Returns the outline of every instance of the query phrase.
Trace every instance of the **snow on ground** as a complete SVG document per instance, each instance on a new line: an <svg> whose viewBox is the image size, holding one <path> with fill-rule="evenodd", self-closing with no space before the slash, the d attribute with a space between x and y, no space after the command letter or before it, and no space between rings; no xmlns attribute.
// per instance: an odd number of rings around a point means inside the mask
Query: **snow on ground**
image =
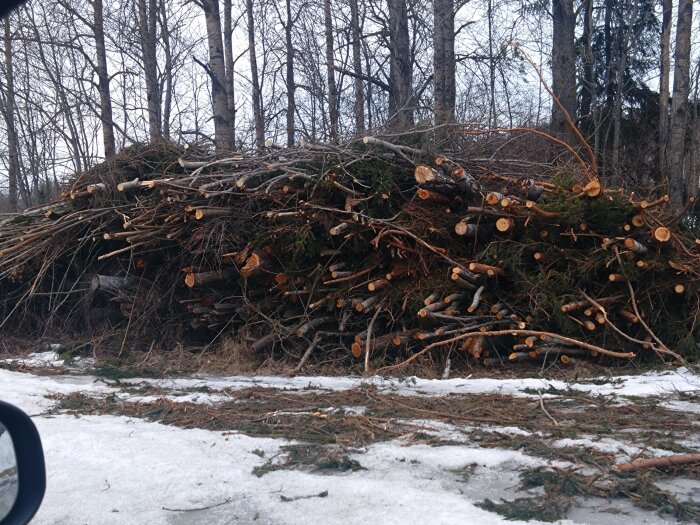
<svg viewBox="0 0 700 525"><path fill-rule="evenodd" d="M516 396L532 395L539 390L545 394L548 389L564 390L571 388L595 395L640 396L655 396L679 392L700 391L700 377L682 366L673 371L651 372L634 376L617 376L613 378L598 378L610 381L602 384L586 383L568 383L563 381L538 378L494 379L489 378L425 379L410 377L401 379L377 377L318 377L238 376L220 377L204 375L195 375L189 378L161 379L127 379L122 381L133 384L144 383L169 389L190 389L205 386L212 390L232 390L254 387L299 390L346 390L361 387L374 387L380 393L395 393L403 395L426 395L441 396L451 394L479 394L492 393Z"/></svg>
<svg viewBox="0 0 700 525"><path fill-rule="evenodd" d="M46 457L48 486L45 500L34 524L73 524L262 523L276 524L347 523L419 524L425 522L451 524L469 517L470 522L488 525L504 522L499 516L478 508L456 491L445 489L444 470L464 468L475 462L490 470L509 469L513 464L534 465L539 462L518 452L458 447L435 448L424 446L402 447L400 442L383 443L371 447L360 459L367 470L329 477L299 471L276 471L259 478L250 472L276 453L287 440L258 438L199 430L187 430L122 417L104 416L51 416L34 418L42 438ZM95 391L84 376L42 377L0 369L0 395L33 415L44 411L50 403L43 395L54 392ZM329 497L283 502L280 495L291 497L315 494L327 490ZM201 511L185 511L226 502L224 505Z"/></svg>
<svg viewBox="0 0 700 525"><path fill-rule="evenodd" d="M0 399L14 403L34 417L45 447L48 483L45 500L33 524L44 524L248 524L420 524L495 524L516 523L474 505L485 498L518 497L518 469L548 464L545 460L517 451L462 445L434 447L397 440L371 445L353 457L366 469L330 475L298 470L277 470L258 477L251 472L279 453L288 440L250 437L242 434L180 428L125 417L52 415L45 413L54 402L46 395L76 393L100 396L111 394L134 403L157 399L128 393L95 377L79 374L42 376L0 369ZM132 379L121 383L153 385L163 389L168 400L215 403L228 399L225 391L253 387L286 389L295 394L319 390L343 390L371 385L379 392L435 396L456 393L500 393L519 397L538 390L573 388L594 394L622 396L656 396L700 390L700 377L683 367L674 371L621 377L604 384L582 383L574 384L542 379L465 379L441 380L332 377L218 377L201 375L178 379ZM610 501L590 499L563 523L610 525L634 522L641 524L665 524L674 522L624 503L613 508L618 514L603 511L611 507ZM583 439L560 440L559 446L581 446L635 453L617 441ZM55 356L48 353L30 356L23 366L61 366ZM417 420L413 423L429 423L446 439L457 432L450 425ZM516 427L494 427L490 430L514 436L530 434ZM308 498L284 502L282 496ZM203 386L214 393L191 392ZM694 495L696 480L687 480ZM364 407L347 407L361 414ZM327 497L311 497L326 491ZM459 473L469 471L468 480Z"/></svg>
<svg viewBox="0 0 700 525"><path fill-rule="evenodd" d="M589 380L573 383L557 380L538 378L495 379L487 378L425 379L412 376L404 378L388 378L375 376L365 377L296 376L292 377L270 376L215 376L203 374L194 374L190 377L157 379L145 378L125 378L120 382L132 384L147 384L174 391L195 389L203 387L213 391L236 390L252 387L286 389L303 392L328 390L339 391L363 387L373 387L380 393L394 393L404 395L424 395L441 396L451 394L481 394L492 393L515 396L529 396L541 391L546 398L547 391L573 389L593 395L607 395L640 397L700 391L700 376L685 367L658 372L647 372L643 374L593 378ZM53 351L30 354L27 359L8 359L4 362L30 367L49 366L59 368L65 366L64 361ZM77 358L67 370L82 369L93 360ZM199 402L205 402L206 394L197 397Z"/></svg>

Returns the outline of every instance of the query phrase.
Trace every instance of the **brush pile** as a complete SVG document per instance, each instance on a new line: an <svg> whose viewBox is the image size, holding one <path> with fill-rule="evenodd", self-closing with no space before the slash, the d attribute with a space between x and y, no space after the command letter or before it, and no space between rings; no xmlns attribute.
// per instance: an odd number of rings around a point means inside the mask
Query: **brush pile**
<svg viewBox="0 0 700 525"><path fill-rule="evenodd" d="M75 177L59 200L0 221L0 330L33 330L50 325L87 329L113 327L144 341L178 339L206 340L237 331L249 338L253 351L288 356L300 369L308 359L356 359L367 370L387 370L422 357L443 366L456 358L483 363L570 361L577 358L629 359L638 355L677 361L694 357L700 345L700 242L691 228L664 208L668 196L645 199L603 187L593 168L585 164L539 174L504 175L468 159L439 155L369 137L347 145L304 144L291 150L271 146L263 153L218 157L168 144L130 147L115 158Z"/></svg>

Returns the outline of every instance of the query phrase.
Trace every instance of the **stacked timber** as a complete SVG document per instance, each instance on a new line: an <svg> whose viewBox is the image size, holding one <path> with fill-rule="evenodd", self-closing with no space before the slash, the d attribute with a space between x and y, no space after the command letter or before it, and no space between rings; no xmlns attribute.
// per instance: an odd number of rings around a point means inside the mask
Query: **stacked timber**
<svg viewBox="0 0 700 525"><path fill-rule="evenodd" d="M471 161L445 155L433 156L417 149L371 138L341 146L309 143L290 149L271 147L268 152L215 157L170 145L133 148L90 171L76 175L58 200L0 220L0 283L3 330L54 320L78 319L97 304L118 307L120 319L109 321L132 331L156 330L160 337L207 339L246 329L254 351L297 355L299 367L312 357L338 352L371 368L395 366L434 356L459 355L478 364L569 362L576 359L630 359L638 355L677 361L697 351L699 338L700 244L697 231L666 209L667 195L642 199L602 185L590 164L546 177L533 173L502 175Z"/></svg>

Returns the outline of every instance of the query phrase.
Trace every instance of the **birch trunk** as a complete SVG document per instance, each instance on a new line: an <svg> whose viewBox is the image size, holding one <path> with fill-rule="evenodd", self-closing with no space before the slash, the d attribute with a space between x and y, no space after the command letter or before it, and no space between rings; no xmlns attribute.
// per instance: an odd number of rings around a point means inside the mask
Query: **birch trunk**
<svg viewBox="0 0 700 525"><path fill-rule="evenodd" d="M208 70L212 87L212 104L216 146L217 151L230 151L233 147L233 136L229 114L228 95L222 33L221 19L218 0L204 0L202 4L205 16L209 51L209 63Z"/></svg>

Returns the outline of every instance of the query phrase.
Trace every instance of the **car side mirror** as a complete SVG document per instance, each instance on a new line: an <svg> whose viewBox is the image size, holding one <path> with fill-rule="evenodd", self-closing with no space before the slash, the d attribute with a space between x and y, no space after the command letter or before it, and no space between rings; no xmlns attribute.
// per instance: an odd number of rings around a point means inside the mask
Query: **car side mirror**
<svg viewBox="0 0 700 525"><path fill-rule="evenodd" d="M45 492L46 480L43 450L38 432L30 417L13 405L0 401L0 525L25 525L31 520L40 506Z"/></svg>

